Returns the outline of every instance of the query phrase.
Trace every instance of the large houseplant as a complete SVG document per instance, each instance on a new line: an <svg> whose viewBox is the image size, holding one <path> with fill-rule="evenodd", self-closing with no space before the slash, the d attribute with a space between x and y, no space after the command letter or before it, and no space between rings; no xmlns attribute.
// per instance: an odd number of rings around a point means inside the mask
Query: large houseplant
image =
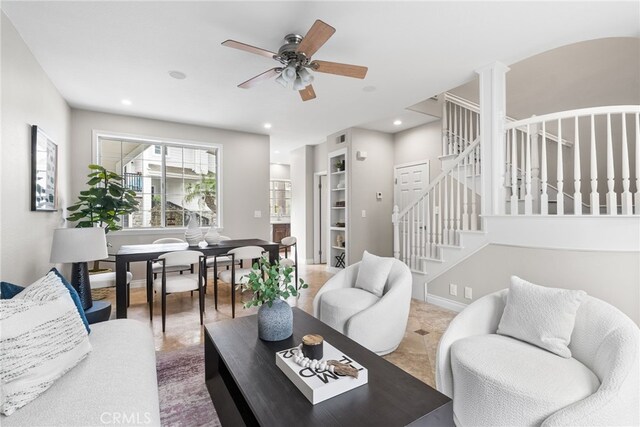
<svg viewBox="0 0 640 427"><path fill-rule="evenodd" d="M72 213L66 219L77 223L76 228L85 228L97 226L105 228L105 233L122 229L120 223L122 215L130 214L137 211L139 202L136 200L134 191L123 186L123 178L114 172L106 170L103 166L92 164L88 166L91 171L88 175L88 189L80 192L77 202L66 209ZM98 269L97 260L94 266L94 270Z"/></svg>
<svg viewBox="0 0 640 427"><path fill-rule="evenodd" d="M279 341L292 336L293 318L291 307L285 300L291 296L298 296L300 289L308 288L308 284L299 278L299 285L292 281L293 267L278 261L271 263L267 257L262 257L254 265L247 279L247 283L243 285L243 289L252 291L253 295L251 300L245 303L245 309L254 306L259 307L258 314L258 336L265 341Z"/></svg>

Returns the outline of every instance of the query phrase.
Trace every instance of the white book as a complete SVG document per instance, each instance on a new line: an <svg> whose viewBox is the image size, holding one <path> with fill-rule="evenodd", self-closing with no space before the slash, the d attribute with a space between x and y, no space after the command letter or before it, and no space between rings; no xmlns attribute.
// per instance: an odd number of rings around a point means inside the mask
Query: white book
<svg viewBox="0 0 640 427"><path fill-rule="evenodd" d="M322 372L308 368L303 368L294 362L294 356L293 352L296 348L287 349L276 353L276 364L283 372L296 386L312 404L316 404L368 383L368 370L324 340L323 347L323 361L336 360L339 362L348 364L358 370L358 378L340 375L328 371Z"/></svg>

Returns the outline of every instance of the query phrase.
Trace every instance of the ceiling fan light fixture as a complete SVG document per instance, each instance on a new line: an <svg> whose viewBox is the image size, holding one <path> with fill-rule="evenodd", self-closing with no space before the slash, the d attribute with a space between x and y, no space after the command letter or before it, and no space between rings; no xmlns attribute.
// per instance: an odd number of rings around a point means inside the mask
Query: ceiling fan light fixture
<svg viewBox="0 0 640 427"><path fill-rule="evenodd" d="M294 63L290 63L282 72L281 75L283 78L287 83L292 82L296 79L297 75L296 66Z"/></svg>
<svg viewBox="0 0 640 427"><path fill-rule="evenodd" d="M314 76L305 68L301 68L298 73L299 76L306 85L307 85L313 82L314 78Z"/></svg>
<svg viewBox="0 0 640 427"><path fill-rule="evenodd" d="M302 78L298 76L295 80L293 85L293 89L297 91L304 89L304 88L308 85L303 82Z"/></svg>
<svg viewBox="0 0 640 427"><path fill-rule="evenodd" d="M281 85L286 88L288 86L288 82L284 77L282 72L275 80L275 81Z"/></svg>

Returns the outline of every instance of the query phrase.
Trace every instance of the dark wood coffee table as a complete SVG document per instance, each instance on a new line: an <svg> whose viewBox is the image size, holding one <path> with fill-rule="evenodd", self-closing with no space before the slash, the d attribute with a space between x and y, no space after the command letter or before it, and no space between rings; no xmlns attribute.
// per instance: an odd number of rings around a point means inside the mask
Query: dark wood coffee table
<svg viewBox="0 0 640 427"><path fill-rule="evenodd" d="M294 329L292 338L277 342L264 342L257 337L257 315L209 324L205 328L205 376L207 387L222 424L226 426L364 426L453 426L452 400L301 310L293 307ZM299 345L304 334L318 333L334 346L353 358L368 369L368 384L317 404L313 406L275 364L275 352Z"/></svg>

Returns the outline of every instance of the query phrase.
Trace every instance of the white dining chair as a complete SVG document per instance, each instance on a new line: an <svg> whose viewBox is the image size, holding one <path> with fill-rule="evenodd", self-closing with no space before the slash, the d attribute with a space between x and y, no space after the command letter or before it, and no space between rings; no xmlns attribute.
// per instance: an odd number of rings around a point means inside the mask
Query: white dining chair
<svg viewBox="0 0 640 427"><path fill-rule="evenodd" d="M167 266L167 272L180 272L181 275L183 272L188 271L191 273L194 273L194 269L193 265L177 265L170 268L170 270ZM177 238L162 238L154 241L153 244L179 243L185 243L185 241L181 239ZM154 280L157 279L158 274L162 273L162 267L161 263L157 262L151 265Z"/></svg>
<svg viewBox="0 0 640 427"><path fill-rule="evenodd" d="M242 268L242 262L248 259L250 263L262 257L264 253L264 248L257 246L245 246L233 249L224 254L213 256L214 262L214 300L215 308L217 311L218 279L230 284L231 290L232 318L235 318L235 290L248 282L248 277L251 271L251 265L247 268ZM218 271L217 259L226 259L223 257L231 257L231 268L227 270Z"/></svg>
<svg viewBox="0 0 640 427"><path fill-rule="evenodd" d="M288 266L294 269L296 290L299 282L298 277L298 259L297 242L297 238L293 236L289 236L282 239L280 243L280 249L285 251L284 256L279 262L283 265ZM293 258L290 258L290 255L293 255Z"/></svg>
<svg viewBox="0 0 640 427"><path fill-rule="evenodd" d="M204 299L204 295L202 283L202 266L204 262L204 257L201 252L189 250L169 252L159 256L158 259L151 261L160 263L162 267L161 278L154 280L152 286L155 293L161 294L162 308L162 331L165 332L166 316L166 296L170 294L197 290L199 298L200 324L203 325ZM169 269L181 265L193 265L198 263L198 272L189 274L169 275ZM149 301L150 320L153 321L153 292Z"/></svg>

